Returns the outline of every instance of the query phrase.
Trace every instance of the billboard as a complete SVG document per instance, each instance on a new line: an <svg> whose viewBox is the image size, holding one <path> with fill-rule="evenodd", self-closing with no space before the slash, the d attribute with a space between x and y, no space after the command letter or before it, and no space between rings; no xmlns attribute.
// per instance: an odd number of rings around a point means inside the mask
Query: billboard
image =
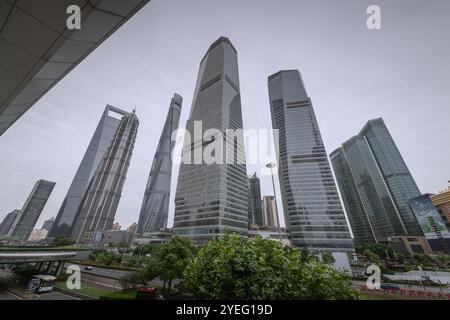
<svg viewBox="0 0 450 320"><path fill-rule="evenodd" d="M436 207L432 203L428 193L415 198L409 200L408 204L411 209L416 217L421 228L427 240L447 238L450 238L450 234Z"/></svg>

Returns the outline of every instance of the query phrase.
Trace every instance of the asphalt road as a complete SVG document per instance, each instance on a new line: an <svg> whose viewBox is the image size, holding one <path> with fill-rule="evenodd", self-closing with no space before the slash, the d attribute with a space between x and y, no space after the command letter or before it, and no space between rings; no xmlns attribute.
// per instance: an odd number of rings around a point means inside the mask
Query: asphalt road
<svg viewBox="0 0 450 320"><path fill-rule="evenodd" d="M0 300L22 300L22 298L11 293L0 287Z"/></svg>
<svg viewBox="0 0 450 320"><path fill-rule="evenodd" d="M120 270L103 268L99 267L94 267L94 269L92 270L85 270L86 265L78 265L79 266L82 273L90 274L99 276L108 277L119 280L126 275L131 274L131 272L129 271ZM72 263L66 263L65 266L66 267ZM71 264L73 265L77 265L78 264Z"/></svg>

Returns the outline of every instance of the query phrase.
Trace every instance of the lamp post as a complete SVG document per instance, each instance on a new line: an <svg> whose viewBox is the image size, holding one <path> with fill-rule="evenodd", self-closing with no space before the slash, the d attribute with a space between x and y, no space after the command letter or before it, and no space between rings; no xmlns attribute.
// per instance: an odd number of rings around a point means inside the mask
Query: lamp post
<svg viewBox="0 0 450 320"><path fill-rule="evenodd" d="M265 167L270 168L272 181L273 190L276 213L276 216L278 227L279 238L281 245L282 243L281 228L280 221L278 213L278 209L277 205L276 194L275 186L273 174L273 168L277 165L274 163L269 163L265 165L267 166Z"/></svg>

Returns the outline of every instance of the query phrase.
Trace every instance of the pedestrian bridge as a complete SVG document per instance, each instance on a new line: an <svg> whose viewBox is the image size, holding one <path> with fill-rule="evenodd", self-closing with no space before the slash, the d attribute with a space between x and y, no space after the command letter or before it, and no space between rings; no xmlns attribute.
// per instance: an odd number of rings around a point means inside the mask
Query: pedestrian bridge
<svg viewBox="0 0 450 320"><path fill-rule="evenodd" d="M54 251L33 251L21 252L15 251L17 252L0 252L0 265L7 265L14 270L16 264L17 265L27 263L34 265L37 272L43 272L47 274L54 274L59 276L64 267L66 261L76 259L80 260L89 257L90 251L64 251L60 252Z"/></svg>
<svg viewBox="0 0 450 320"><path fill-rule="evenodd" d="M78 251L69 251L67 252L10 252L6 253L4 252L0 252L0 264L5 264L28 263L33 263L55 261L65 261L73 259L76 259L78 255Z"/></svg>

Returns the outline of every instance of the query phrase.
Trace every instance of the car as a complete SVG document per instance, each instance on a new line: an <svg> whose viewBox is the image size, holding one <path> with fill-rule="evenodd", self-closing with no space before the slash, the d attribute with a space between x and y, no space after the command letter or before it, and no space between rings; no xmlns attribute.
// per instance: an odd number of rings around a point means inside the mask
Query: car
<svg viewBox="0 0 450 320"><path fill-rule="evenodd" d="M90 271L94 269L93 266L85 266L85 268L83 269Z"/></svg>
<svg viewBox="0 0 450 320"><path fill-rule="evenodd" d="M164 300L164 298L159 293L157 288L151 287L142 287L137 290L136 297L135 299L138 300Z"/></svg>

